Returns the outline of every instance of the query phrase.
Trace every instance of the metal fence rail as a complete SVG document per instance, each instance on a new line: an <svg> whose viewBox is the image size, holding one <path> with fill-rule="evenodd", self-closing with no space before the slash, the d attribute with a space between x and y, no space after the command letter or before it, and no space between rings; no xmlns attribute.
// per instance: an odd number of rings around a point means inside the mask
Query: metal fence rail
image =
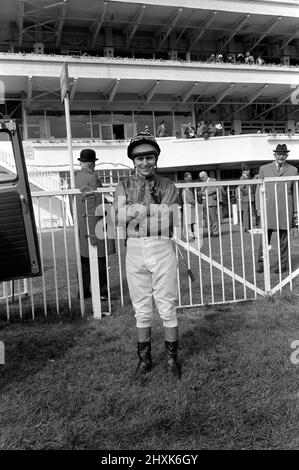
<svg viewBox="0 0 299 470"><path fill-rule="evenodd" d="M297 279L299 272L299 228L288 221L286 229L288 267L286 272L282 271L279 230L273 232L270 245L268 241L267 214L270 185L274 187L276 230L280 225L278 192L281 198L281 184L285 193L283 204L286 216L292 209L289 199L290 184L294 185L294 205L299 208L298 177L281 178L262 180L250 180L203 183L177 184L181 195L181 224L174 229L173 241L178 263L178 307L190 307L253 300L260 296L281 292L284 287L294 290L298 285ZM79 274L80 256L75 241L75 228L70 223L70 210L81 191L72 190L32 193L42 264L43 276L31 279L0 283L0 318L8 321L14 318L22 319L53 316L58 318L66 312L76 312L82 316L90 312L97 318L130 304L125 275L125 241L119 227L111 226L111 203L115 187L98 189L102 199L102 206L97 208L98 228L104 236L108 286L108 302L100 301L97 248L89 242L91 281L91 299L84 299L82 293L82 278ZM216 187L213 212L208 207L210 187ZM107 240L113 236L115 240L116 252L108 255ZM263 250L263 273L257 273L259 248ZM195 202L193 206L186 202L185 188L191 189ZM248 203L242 202L242 185L248 188ZM46 229L42 220L46 209L50 225ZM260 202L260 216L256 214L255 203L256 196ZM278 267L278 273L273 273L273 263ZM215 237L215 226L219 228ZM244 213L247 209L247 219Z"/></svg>

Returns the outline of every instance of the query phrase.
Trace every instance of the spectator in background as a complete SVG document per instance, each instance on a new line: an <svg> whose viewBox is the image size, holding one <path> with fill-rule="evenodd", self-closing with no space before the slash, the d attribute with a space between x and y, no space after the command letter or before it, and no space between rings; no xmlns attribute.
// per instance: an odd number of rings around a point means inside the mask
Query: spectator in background
<svg viewBox="0 0 299 470"><path fill-rule="evenodd" d="M268 237L268 245L270 244L272 233L278 230L279 234L280 248L280 252L281 272L287 271L288 261L288 227L291 228L293 223L298 224L297 214L296 193L296 188L295 181L291 181L284 182L266 182L267 225ZM259 170L259 178L267 180L267 177L294 176L298 176L298 171L296 167L289 165L286 161L289 151L286 144L278 144L274 151L275 161L271 163L261 166ZM262 273L264 269L263 264L263 247L261 238L259 248L257 272ZM257 215L260 216L260 199L259 188L257 188L256 195L256 205ZM275 273L279 273L279 265L273 269ZM288 215L286 211L286 203L288 206ZM278 211L278 224L277 221L276 211Z"/></svg>
<svg viewBox="0 0 299 470"><path fill-rule="evenodd" d="M204 218L206 222L206 226L208 227L208 220L209 218L210 237L218 237L219 235L218 210L217 212L217 186L212 186L204 187L204 185L201 189L200 194L203 205L204 211ZM215 177L210 179L206 171L201 171L199 174L200 182L209 182L216 181Z"/></svg>
<svg viewBox="0 0 299 470"><path fill-rule="evenodd" d="M299 121L297 121L295 125L295 134L299 134Z"/></svg>
<svg viewBox="0 0 299 470"><path fill-rule="evenodd" d="M195 128L193 127L191 122L189 122L187 126L185 128L184 133L187 139L188 138L195 138Z"/></svg>
<svg viewBox="0 0 299 470"><path fill-rule="evenodd" d="M196 137L200 138L201 137L203 136L204 121L199 121L197 124L196 133Z"/></svg>
<svg viewBox="0 0 299 470"><path fill-rule="evenodd" d="M147 126L146 124L144 127L144 132L148 134L150 133L149 128L148 124Z"/></svg>
<svg viewBox="0 0 299 470"><path fill-rule="evenodd" d="M102 198L101 194L95 192L97 188L103 187L95 172L95 161L97 160L95 151L92 149L83 149L80 153L79 159L81 169L75 175L75 187L81 190L81 194L76 199L78 222L83 284L84 298L90 297L90 269L87 230L87 222L89 225L89 235L91 244L97 246L98 250L98 264L101 300L108 300L106 267L105 246L105 240L96 238L95 228L99 218L95 216L96 207L102 203ZM115 253L115 248L114 240L108 240L108 253ZM87 200L87 213L92 215L86 218L86 208L85 201Z"/></svg>
<svg viewBox="0 0 299 470"><path fill-rule="evenodd" d="M224 61L223 56L222 54L218 54L216 58L216 62L221 63L225 62Z"/></svg>
<svg viewBox="0 0 299 470"><path fill-rule="evenodd" d="M227 57L226 62L229 63L234 63L235 61L234 55L233 54L229 54Z"/></svg>
<svg viewBox="0 0 299 470"><path fill-rule="evenodd" d="M210 137L214 137L216 132L216 130L215 123L211 121L210 121L208 125L209 138Z"/></svg>
<svg viewBox="0 0 299 470"><path fill-rule="evenodd" d="M250 203L253 199L253 191L250 191L250 198L249 195L249 186L245 184L239 186L239 190L235 193L237 193L239 210L241 212L242 228L247 232L252 228L251 224L250 215ZM246 164L242 164L241 169L242 174L241 175L240 180L244 181L250 178L250 167Z"/></svg>
<svg viewBox="0 0 299 470"><path fill-rule="evenodd" d="M203 136L204 139L207 140L209 139L209 129L208 122L206 121L204 121L203 130L202 132Z"/></svg>
<svg viewBox="0 0 299 470"><path fill-rule="evenodd" d="M238 53L237 56L237 63L241 64L244 63L245 59L243 53Z"/></svg>
<svg viewBox="0 0 299 470"><path fill-rule="evenodd" d="M184 234L185 238L190 241L195 239L194 224L196 223L194 210L195 208L195 203L194 188L187 187L182 189L183 216L183 220ZM186 172L184 175L184 183L192 183L192 176L190 172Z"/></svg>
<svg viewBox="0 0 299 470"><path fill-rule="evenodd" d="M253 56L250 52L246 52L245 57L245 64L251 65L255 63L254 57Z"/></svg>
<svg viewBox="0 0 299 470"><path fill-rule="evenodd" d="M256 60L256 64L259 65L263 65L265 63L264 59L261 59L263 58L259 55Z"/></svg>
<svg viewBox="0 0 299 470"><path fill-rule="evenodd" d="M157 130L157 137L165 137L167 136L167 132L166 125L165 121L163 120L160 124Z"/></svg>
<svg viewBox="0 0 299 470"><path fill-rule="evenodd" d="M222 130L223 128L221 123L216 123L215 126L215 136L223 135L222 134Z"/></svg>
<svg viewBox="0 0 299 470"><path fill-rule="evenodd" d="M215 63L216 59L216 58L215 54L212 54L208 57L207 62L210 63Z"/></svg>

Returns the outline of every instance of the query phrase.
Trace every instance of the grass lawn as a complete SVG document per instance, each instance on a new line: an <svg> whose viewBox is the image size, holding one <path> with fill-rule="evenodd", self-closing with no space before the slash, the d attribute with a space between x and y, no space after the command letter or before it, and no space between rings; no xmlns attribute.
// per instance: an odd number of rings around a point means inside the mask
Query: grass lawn
<svg viewBox="0 0 299 470"><path fill-rule="evenodd" d="M44 449L155 450L248 449L299 449L298 418L299 404L298 367L290 361L292 340L299 340L299 300L295 295L286 294L270 299L264 298L244 303L179 310L180 338L180 356L183 368L182 381L171 378L165 368L162 329L157 316L153 329L153 352L154 368L141 382L132 380L137 361L134 317L129 306L124 309L116 307L112 315L101 320L68 318L31 321L0 326L0 340L4 341L6 350L6 364L0 366L0 449Z"/></svg>

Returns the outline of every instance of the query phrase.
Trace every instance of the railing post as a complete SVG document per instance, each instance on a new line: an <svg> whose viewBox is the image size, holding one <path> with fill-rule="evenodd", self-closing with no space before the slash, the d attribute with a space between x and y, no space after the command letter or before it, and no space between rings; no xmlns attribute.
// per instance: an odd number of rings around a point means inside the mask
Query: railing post
<svg viewBox="0 0 299 470"><path fill-rule="evenodd" d="M260 215L262 235L263 258L264 276L264 280L265 294L269 294L271 290L270 277L270 265L269 248L268 241L267 218L266 195L266 184L264 180L259 188L260 194Z"/></svg>
<svg viewBox="0 0 299 470"><path fill-rule="evenodd" d="M99 271L98 262L98 249L97 245L93 245L91 242L90 224L88 219L91 215L93 218L94 214L88 214L89 207L88 209L87 199L85 201L86 222L87 228L87 234L89 257L90 279L90 284L92 300L92 305L93 315L95 319L101 319L102 317L101 303L100 294Z"/></svg>

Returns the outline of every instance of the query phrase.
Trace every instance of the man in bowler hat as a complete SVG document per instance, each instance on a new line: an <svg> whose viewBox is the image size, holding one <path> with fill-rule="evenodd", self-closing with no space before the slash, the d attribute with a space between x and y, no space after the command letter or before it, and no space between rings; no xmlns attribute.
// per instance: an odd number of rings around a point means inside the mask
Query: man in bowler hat
<svg viewBox="0 0 299 470"><path fill-rule="evenodd" d="M294 181L282 181L277 183L273 182L266 183L266 190L268 243L269 245L273 231L278 231L280 247L281 272L287 271L288 261L288 235L287 230L292 227L292 222L297 223L296 185ZM276 148L273 150L275 159L272 163L261 166L259 170L259 178L280 177L298 176L298 172L297 168L285 162L289 152L286 144L278 144ZM262 241L261 239L259 248L257 272L263 272L263 258ZM259 188L257 188L256 197L256 207L257 215L260 216L260 199ZM279 266L275 266L274 272L279 274ZM277 206L276 208L275 186L277 193ZM287 215L286 204L288 208L288 213ZM277 212L278 214L278 223L277 220Z"/></svg>
<svg viewBox="0 0 299 470"><path fill-rule="evenodd" d="M80 156L78 159L80 163L80 170L75 175L75 187L81 190L82 195L77 196L76 200L79 232L81 261L82 267L83 289L85 298L90 297L90 272L87 229L87 222L89 225L90 240L93 245L97 245L98 251L99 280L100 284L101 300L108 300L107 285L105 246L105 240L96 238L95 231L95 227L98 221L98 217L86 217L86 208L85 201L87 198L87 210L88 214L95 214L96 207L102 203L102 195L94 191L103 186L95 173L96 152L92 149L84 149L80 152ZM115 252L114 240L108 240L108 253Z"/></svg>

